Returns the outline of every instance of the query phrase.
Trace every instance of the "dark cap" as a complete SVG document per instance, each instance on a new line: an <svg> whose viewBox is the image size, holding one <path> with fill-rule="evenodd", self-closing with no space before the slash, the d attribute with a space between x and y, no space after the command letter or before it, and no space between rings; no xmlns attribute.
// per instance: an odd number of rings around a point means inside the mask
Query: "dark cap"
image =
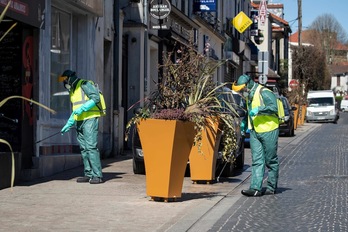
<svg viewBox="0 0 348 232"><path fill-rule="evenodd" d="M58 77L58 82L63 82L63 81L68 79L70 77L76 77L76 72L69 70L65 70L62 75Z"/></svg>

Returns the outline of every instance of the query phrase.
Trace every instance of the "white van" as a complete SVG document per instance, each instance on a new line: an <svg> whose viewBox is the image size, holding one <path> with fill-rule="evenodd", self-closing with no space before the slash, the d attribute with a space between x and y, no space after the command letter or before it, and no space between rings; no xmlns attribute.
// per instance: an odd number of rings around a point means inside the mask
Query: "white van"
<svg viewBox="0 0 348 232"><path fill-rule="evenodd" d="M335 96L334 95L333 91L329 90L320 90L318 91L309 91L307 96L308 106L307 104L306 122L330 122L337 123L338 117L339 117L338 112L339 112L336 108Z"/></svg>

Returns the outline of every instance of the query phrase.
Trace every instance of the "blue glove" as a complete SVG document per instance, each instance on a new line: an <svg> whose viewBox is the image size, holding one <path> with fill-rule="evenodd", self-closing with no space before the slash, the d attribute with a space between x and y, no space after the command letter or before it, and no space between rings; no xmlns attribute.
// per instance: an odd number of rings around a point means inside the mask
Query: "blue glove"
<svg viewBox="0 0 348 232"><path fill-rule="evenodd" d="M69 131L71 127L75 124L74 113L72 113L66 124L61 130L61 134L63 134Z"/></svg>
<svg viewBox="0 0 348 232"><path fill-rule="evenodd" d="M92 100L88 100L90 101L85 102L82 106L75 110L73 113L78 116L81 114L83 113L81 112L87 111L94 107L96 105L94 101Z"/></svg>
<svg viewBox="0 0 348 232"><path fill-rule="evenodd" d="M240 126L241 134L244 135L245 135L245 133L247 129L247 124L245 120L242 120Z"/></svg>
<svg viewBox="0 0 348 232"><path fill-rule="evenodd" d="M252 118L253 117L257 115L258 113L258 107L254 108L249 112L249 114Z"/></svg>

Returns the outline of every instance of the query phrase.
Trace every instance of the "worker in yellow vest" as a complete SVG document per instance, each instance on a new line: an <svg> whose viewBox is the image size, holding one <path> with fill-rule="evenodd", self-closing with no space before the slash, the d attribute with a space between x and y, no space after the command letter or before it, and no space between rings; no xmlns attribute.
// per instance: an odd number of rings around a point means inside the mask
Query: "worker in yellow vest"
<svg viewBox="0 0 348 232"><path fill-rule="evenodd" d="M102 177L102 170L99 151L97 147L98 137L99 117L101 116L101 112L97 105L100 101L100 97L99 92L95 86L88 81L77 77L76 73L70 70L66 70L59 78L59 81L64 83L64 86L69 92L71 102L73 111L65 126L61 129L61 133L63 134L69 131L71 127L75 125L76 121L77 139L79 143L84 167L84 176L77 178L77 183L85 183L96 184L103 183Z"/></svg>
<svg viewBox="0 0 348 232"><path fill-rule="evenodd" d="M239 92L246 98L248 114L241 123L241 129L244 133L248 127L250 131L250 144L252 159L252 172L250 188L241 192L244 195L250 197L265 195L271 195L275 194L278 185L279 167L279 163L277 153L278 144L279 126L278 111L276 97L272 91L253 81L249 75L241 75L232 87L233 90ZM268 169L267 188L263 191L262 186L265 169L265 165Z"/></svg>

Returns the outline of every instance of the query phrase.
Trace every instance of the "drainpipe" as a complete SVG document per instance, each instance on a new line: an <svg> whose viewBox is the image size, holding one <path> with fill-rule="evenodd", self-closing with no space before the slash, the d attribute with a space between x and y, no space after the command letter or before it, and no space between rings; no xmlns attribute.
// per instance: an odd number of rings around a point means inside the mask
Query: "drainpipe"
<svg viewBox="0 0 348 232"><path fill-rule="evenodd" d="M144 34L144 91L145 95L148 88L149 79L148 74L148 30L146 27ZM147 27L147 17L148 11L147 6L148 8L147 1L144 1L143 8L143 18L144 22L143 22Z"/></svg>
<svg viewBox="0 0 348 232"><path fill-rule="evenodd" d="M114 0L114 12L113 17L115 32L114 30L113 62L113 95L112 93L113 99L113 104L112 108L113 110L112 114L113 119L117 118L116 117L117 115L120 116L119 113L118 103L119 87L118 82L119 74L119 44L120 40L119 29L119 24L120 22L119 17L120 1L118 0ZM111 145L113 149L113 152L114 156L116 155L118 151L113 148L117 148L118 144L117 140L116 139L115 140L117 131L114 129L111 134L112 138L112 143ZM113 124L115 124L115 120L114 120L113 120ZM115 125L113 125L113 128L115 128Z"/></svg>

